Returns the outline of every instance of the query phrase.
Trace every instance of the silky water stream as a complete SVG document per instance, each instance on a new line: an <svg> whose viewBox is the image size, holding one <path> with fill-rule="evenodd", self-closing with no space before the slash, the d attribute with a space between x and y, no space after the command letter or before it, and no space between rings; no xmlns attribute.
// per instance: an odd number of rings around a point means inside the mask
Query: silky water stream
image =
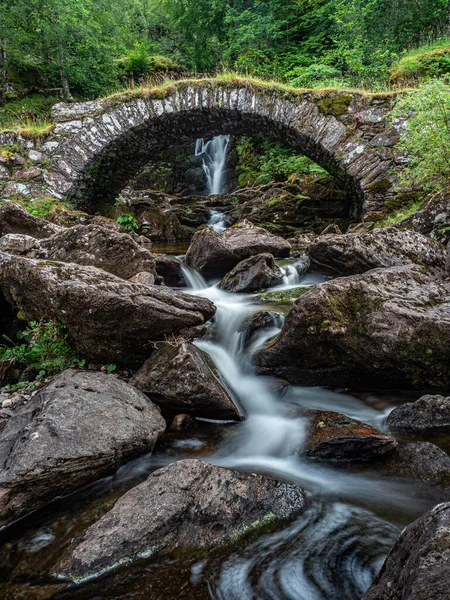
<svg viewBox="0 0 450 600"><path fill-rule="evenodd" d="M94 600L170 600L174 598L236 600L358 600L370 584L402 528L440 500L419 484L384 476L372 468L342 468L308 461L298 453L306 434L307 422L301 411L308 407L340 412L384 429L384 419L393 406L410 398L368 391L361 395L318 388L286 387L282 392L274 379L258 376L252 364L252 354L282 328L284 315L274 317L272 326L247 340L243 325L252 314L264 309L252 295L227 293L206 282L198 272L183 266L187 293L209 298L216 304L217 312L206 338L194 343L209 354L246 411L247 419L239 423L200 421L198 429L190 434L168 434L151 455L142 457L124 466L112 477L105 478L71 496L54 502L43 511L0 533L3 537L0 552L0 569L2 580L0 598L16 599L52 598ZM102 515L125 490L138 483L154 470L175 460L195 457L227 467L295 482L311 492L313 499L308 509L294 522L280 530L264 534L227 553L141 561L88 584L63 590L48 578L48 571L74 537ZM283 288L320 283L323 279L315 274L297 275L294 263L284 261L282 267L285 273Z"/></svg>

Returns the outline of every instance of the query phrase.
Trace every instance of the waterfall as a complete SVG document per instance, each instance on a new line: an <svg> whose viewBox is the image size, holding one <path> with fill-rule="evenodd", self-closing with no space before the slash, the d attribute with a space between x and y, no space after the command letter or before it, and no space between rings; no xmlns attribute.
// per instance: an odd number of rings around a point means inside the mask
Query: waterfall
<svg viewBox="0 0 450 600"><path fill-rule="evenodd" d="M213 195L223 193L223 183L225 166L227 150L230 139L230 135L221 135L213 138L207 142L202 138L196 140L195 153L196 156L202 156L203 162L202 166L207 178L207 189L208 193Z"/></svg>
<svg viewBox="0 0 450 600"><path fill-rule="evenodd" d="M210 218L207 224L208 227L212 229L218 233L222 233L227 227L225 213L222 212L216 209L212 209Z"/></svg>

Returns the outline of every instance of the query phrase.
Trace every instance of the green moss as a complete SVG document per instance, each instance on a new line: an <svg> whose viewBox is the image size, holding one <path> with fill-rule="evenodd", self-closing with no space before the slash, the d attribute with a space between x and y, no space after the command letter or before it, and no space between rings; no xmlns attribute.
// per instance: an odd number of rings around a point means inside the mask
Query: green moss
<svg viewBox="0 0 450 600"><path fill-rule="evenodd" d="M326 115L340 116L345 113L348 109L353 98L349 95L336 95L338 96L327 97L315 102L321 112Z"/></svg>
<svg viewBox="0 0 450 600"><path fill-rule="evenodd" d="M273 291L260 294L256 297L255 302L263 304L275 304L288 305L294 302L303 295L307 293L313 286L305 286L303 287L299 287L286 290Z"/></svg>
<svg viewBox="0 0 450 600"><path fill-rule="evenodd" d="M368 188L367 189L374 193L386 193L391 187L391 181L388 179L384 179L375 182L366 187Z"/></svg>

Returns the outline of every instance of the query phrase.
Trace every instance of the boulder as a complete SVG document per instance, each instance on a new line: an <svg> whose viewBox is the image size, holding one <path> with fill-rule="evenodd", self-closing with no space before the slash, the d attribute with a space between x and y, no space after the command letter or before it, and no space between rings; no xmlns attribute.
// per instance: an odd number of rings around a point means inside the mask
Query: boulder
<svg viewBox="0 0 450 600"><path fill-rule="evenodd" d="M207 277L223 276L240 262L249 257L264 253L269 253L276 257L284 257L288 256L291 248L290 244L282 238L273 235L261 228L256 227L247 221L242 222L229 228L223 234L219 234L212 230L206 229L196 233L186 254L185 261L187 265L197 270L203 275Z"/></svg>
<svg viewBox="0 0 450 600"><path fill-rule="evenodd" d="M397 224L398 227L407 227L431 237L444 244L450 243L450 186L445 189L427 196L419 208L411 215Z"/></svg>
<svg viewBox="0 0 450 600"><path fill-rule="evenodd" d="M56 377L50 385L40 391L7 421L0 434L0 526L4 525L36 509L57 496L69 493L88 483L116 470L120 464L138 455L152 451L157 439L164 431L166 426L158 408L153 405L144 394L114 376L98 372L67 370Z"/></svg>
<svg viewBox="0 0 450 600"><path fill-rule="evenodd" d="M38 241L26 252L19 252L23 255L38 259L67 262L88 266L94 266L125 279L129 279L138 273L144 271L152 274L159 282L160 278L156 273L154 255L135 242L130 235L90 223L89 225L76 225L66 229L46 239Z"/></svg>
<svg viewBox="0 0 450 600"><path fill-rule="evenodd" d="M440 447L428 442L413 442L399 445L393 453L388 456L383 464L383 471L391 475L405 477L422 481L448 493L450 489L450 458Z"/></svg>
<svg viewBox="0 0 450 600"><path fill-rule="evenodd" d="M154 274L144 271L138 273L132 277L131 276L130 281L139 283L147 285L151 285L150 286L155 284L155 278Z"/></svg>
<svg viewBox="0 0 450 600"><path fill-rule="evenodd" d="M231 392L208 355L191 343L182 341L178 343L165 342L159 345L158 350L148 359L131 379L130 383L145 393L165 411L175 414L179 412L205 418L225 420L242 420L244 411L235 403Z"/></svg>
<svg viewBox="0 0 450 600"><path fill-rule="evenodd" d="M387 419L387 425L392 429L422 430L442 427L446 428L450 428L450 397L446 397L439 395L425 395L413 403L407 403L392 410Z"/></svg>
<svg viewBox="0 0 450 600"><path fill-rule="evenodd" d="M34 238L42 239L47 238L64 230L63 228L40 218L34 216L19 204L11 202L6 202L0 209L0 237L9 234L22 234L30 236Z"/></svg>
<svg viewBox="0 0 450 600"><path fill-rule="evenodd" d="M215 307L209 300L177 292L162 286L151 286L123 280L100 269L68 263L33 260L0 252L0 287L11 304L20 309L26 320L52 319L67 327L71 345L80 357L92 362L103 364L112 363L129 367L137 367L152 353L152 342L160 341L173 334L182 334L185 329L202 325L214 315Z"/></svg>
<svg viewBox="0 0 450 600"><path fill-rule="evenodd" d="M283 258L289 256L291 248L290 243L286 240L270 233L261 227L257 227L245 220L229 228L222 234L222 238L226 245L235 256L242 260L261 253L269 253L278 258Z"/></svg>
<svg viewBox="0 0 450 600"><path fill-rule="evenodd" d="M450 585L450 502L438 505L407 527L400 536L386 559L380 572L362 600L448 600Z"/></svg>
<svg viewBox="0 0 450 600"><path fill-rule="evenodd" d="M300 297L287 316L283 329L279 336L260 351L256 357L262 373L279 377L290 382L304 385L381 387L440 390L450 386L450 282L440 282L431 278L420 269L400 267L393 267L388 269L378 269L359 275L332 280L316 286Z"/></svg>
<svg viewBox="0 0 450 600"><path fill-rule="evenodd" d="M185 282L182 273L181 265L180 261L173 257L161 254L155 254L155 265L157 274L163 278L165 285L173 287L185 287Z"/></svg>
<svg viewBox="0 0 450 600"><path fill-rule="evenodd" d="M133 488L118 500L113 509L93 525L80 537L55 569L58 578L74 581L90 578L142 557L156 554L212 548L236 542L245 535L271 523L285 522L301 513L307 504L307 494L294 484L281 482L258 475L241 473L211 465L198 460L182 460L152 473L145 482Z"/></svg>
<svg viewBox="0 0 450 600"><path fill-rule="evenodd" d="M430 274L441 276L445 273L445 252L441 244L414 231L401 231L393 227L378 229L368 233L359 233L319 236L309 247L309 254L313 267L321 271L335 275L351 275L365 272L369 270L381 267L388 267L414 264L424 266Z"/></svg>
<svg viewBox="0 0 450 600"><path fill-rule="evenodd" d="M373 460L392 452L397 446L396 440L390 436L382 433L372 426L338 413L327 411L315 411L311 419L309 431L305 446L305 453L309 458L335 462L356 462Z"/></svg>
<svg viewBox="0 0 450 600"><path fill-rule="evenodd" d="M207 228L196 233L193 238L185 257L185 261L186 265L199 271L203 276L210 277L223 276L241 261L227 246L222 235L208 228Z"/></svg>
<svg viewBox="0 0 450 600"><path fill-rule="evenodd" d="M157 207L150 207L144 206L133 207L135 212L137 221L139 228L138 233L148 238L153 242L168 242L185 241L190 239L190 235L184 227L180 223L176 215Z"/></svg>
<svg viewBox="0 0 450 600"><path fill-rule="evenodd" d="M219 287L225 291L237 293L248 293L257 292L274 286L279 285L283 282L283 273L280 268L276 265L272 254L260 254L244 260L237 264L220 282Z"/></svg>

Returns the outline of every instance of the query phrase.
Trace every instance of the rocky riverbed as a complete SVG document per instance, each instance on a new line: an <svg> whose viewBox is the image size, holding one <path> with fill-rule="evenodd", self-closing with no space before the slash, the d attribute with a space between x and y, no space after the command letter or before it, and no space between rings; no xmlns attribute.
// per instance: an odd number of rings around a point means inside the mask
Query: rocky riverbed
<svg viewBox="0 0 450 600"><path fill-rule="evenodd" d="M447 598L450 548L447 501L450 493L450 398L450 276L448 251L428 224L341 233L339 227L286 239L241 216L255 215L259 205L253 195L243 212L233 211L235 222L222 233L204 226L212 207L197 198L197 228L186 252L176 245L171 255L156 254L147 237L127 233L113 221L102 218L51 222L31 216L19 205L9 201L0 208L0 296L2 334L13 337L26 321L54 321L64 325L68 340L83 364L15 390L25 368L17 358L0 361L1 408L0 415L0 522L2 578L0 597L7 599L74 598L112 600L127 598L260 598L436 600Z"/></svg>

